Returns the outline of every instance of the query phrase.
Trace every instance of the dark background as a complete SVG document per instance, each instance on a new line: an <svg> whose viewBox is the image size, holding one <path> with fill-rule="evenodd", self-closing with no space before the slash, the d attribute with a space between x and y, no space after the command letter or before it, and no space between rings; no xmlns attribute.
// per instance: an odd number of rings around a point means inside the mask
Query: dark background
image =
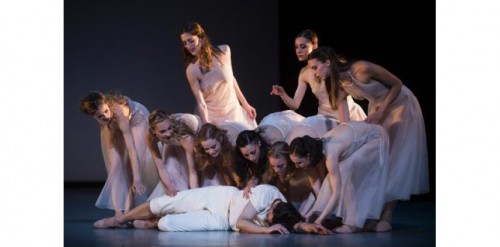
<svg viewBox="0 0 500 247"><path fill-rule="evenodd" d="M327 6L326 1L298 2L272 0L242 1L220 0L204 1L200 0L182 1L103 1L93 0L88 1L65 1L64 10L65 71L64 98L65 129L64 134L65 161L64 179L66 183L95 182L105 182L106 172L100 148L98 125L95 120L80 113L78 107L79 101L88 91L95 90L107 91L116 90L143 104L149 109L162 108L170 112L193 112L195 101L185 77L182 55L182 47L179 37L181 27L187 21L197 20L203 27L214 44L229 44L232 50L233 72L246 98L257 110L259 121L269 113L287 109L278 97L269 95L271 85L279 82L292 97L296 87L299 70L304 64L298 62L294 52L294 37L300 30L311 29L318 33L321 45L332 46L336 51L349 57L371 61L384 67L400 78L419 100L425 118L429 156L431 193L420 198L435 199L435 76L436 72L435 29L435 2L418 3L412 2L365 2L329 1ZM317 114L317 101L308 88L306 96L297 112L305 116ZM358 102L366 109L366 102Z"/></svg>

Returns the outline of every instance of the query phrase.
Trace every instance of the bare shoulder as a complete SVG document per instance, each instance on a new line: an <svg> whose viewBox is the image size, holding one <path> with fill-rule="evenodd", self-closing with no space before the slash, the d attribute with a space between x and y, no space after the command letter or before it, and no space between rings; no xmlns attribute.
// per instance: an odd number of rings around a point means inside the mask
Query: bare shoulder
<svg viewBox="0 0 500 247"><path fill-rule="evenodd" d="M370 68L373 64L367 61L362 60L354 62L351 66L351 72L354 72L354 74L360 73L364 73L370 69Z"/></svg>
<svg viewBox="0 0 500 247"><path fill-rule="evenodd" d="M305 67L302 67L299 73L299 81L301 81L308 84L314 81L315 79L312 72L311 71L308 66L303 66Z"/></svg>
<svg viewBox="0 0 500 247"><path fill-rule="evenodd" d="M352 76L354 76L356 80L362 83L368 83L373 75L373 71L376 65L370 62L361 60L357 61L352 64L349 70Z"/></svg>
<svg viewBox="0 0 500 247"><path fill-rule="evenodd" d="M229 45L225 44L221 44L223 45L219 45L218 48L223 52L226 54L230 54L231 50L230 52L230 48Z"/></svg>

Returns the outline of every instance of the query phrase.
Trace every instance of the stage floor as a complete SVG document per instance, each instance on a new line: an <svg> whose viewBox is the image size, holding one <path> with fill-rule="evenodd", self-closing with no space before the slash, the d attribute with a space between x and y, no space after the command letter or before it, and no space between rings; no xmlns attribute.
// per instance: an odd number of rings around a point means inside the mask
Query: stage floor
<svg viewBox="0 0 500 247"><path fill-rule="evenodd" d="M249 246L253 247L268 246L332 246L336 247L345 246L368 246L373 247L384 246L435 246L436 237L435 222L435 201L415 201L399 203L394 214L393 231L388 233L370 233L338 234L326 236L305 234L289 234L285 235L271 234L247 234L227 231L201 232L161 232L157 230L125 229L95 229L91 226L95 220L113 215L112 211L99 209L93 206L100 192L101 187L95 186L78 187L74 186L66 186L64 193L64 246L154 246Z"/></svg>

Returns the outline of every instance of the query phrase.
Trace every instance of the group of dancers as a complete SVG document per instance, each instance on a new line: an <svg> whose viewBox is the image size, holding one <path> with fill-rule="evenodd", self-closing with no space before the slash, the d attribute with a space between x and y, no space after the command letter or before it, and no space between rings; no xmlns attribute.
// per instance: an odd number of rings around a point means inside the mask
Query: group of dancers
<svg viewBox="0 0 500 247"><path fill-rule="evenodd" d="M199 23L191 22L185 25L180 35L183 46L187 79L196 101L195 114L183 113L168 113L160 109L150 112L145 106L123 95L107 94L97 91L87 93L81 101L80 108L84 113L92 116L100 123L102 151L108 177L96 204L100 208L115 210L115 216L95 221L94 228L157 228L164 231L231 230L255 233L278 233L301 232L325 234L370 231L382 232L391 230L392 214L398 200L409 200L411 195L428 192L428 166L425 129L422 113L417 99L401 80L383 67L367 61L350 61L336 54L332 48L318 45L318 36L311 30L302 31L295 37L295 50L298 60L308 63L300 71L297 88L292 99L279 85L272 86L271 95L279 96L290 109L265 116L260 123L256 122L256 111L245 98L232 72L230 47L226 45L213 46ZM293 111L300 105L308 85L319 102L318 115L304 117ZM367 115L352 98L369 101Z"/></svg>

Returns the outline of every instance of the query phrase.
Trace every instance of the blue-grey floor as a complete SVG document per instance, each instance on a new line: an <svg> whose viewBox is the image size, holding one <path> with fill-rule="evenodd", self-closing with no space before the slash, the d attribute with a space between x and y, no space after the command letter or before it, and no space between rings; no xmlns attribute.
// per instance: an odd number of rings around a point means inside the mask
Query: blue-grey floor
<svg viewBox="0 0 500 247"><path fill-rule="evenodd" d="M91 226L95 220L113 215L112 211L99 209L94 206L95 201L99 194L100 187L72 187L65 187L64 208L64 246L184 246L188 247L201 246L249 246L253 247L270 246L366 246L374 247L381 246L435 246L435 202L419 201L403 202L399 203L394 214L393 231L388 233L372 233L338 234L326 236L303 234L289 234L285 235L269 234L248 234L233 232L190 232L186 233L162 232L155 230L127 229L95 229Z"/></svg>

